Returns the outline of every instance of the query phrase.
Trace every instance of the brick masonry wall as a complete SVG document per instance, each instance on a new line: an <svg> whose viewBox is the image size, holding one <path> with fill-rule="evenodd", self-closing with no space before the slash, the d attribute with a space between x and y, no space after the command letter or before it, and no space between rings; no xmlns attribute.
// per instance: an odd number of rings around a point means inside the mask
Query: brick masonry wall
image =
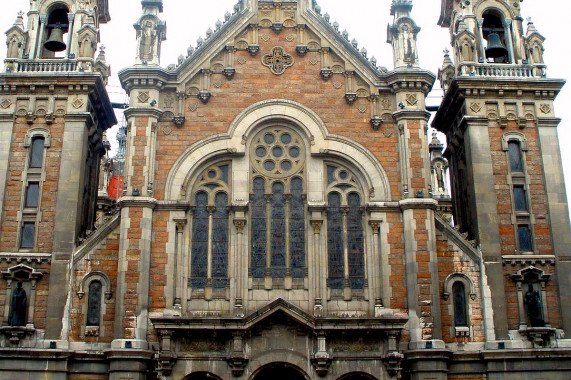
<svg viewBox="0 0 571 380"><path fill-rule="evenodd" d="M46 175L42 187L40 210L42 215L38 228L37 243L37 252L48 253L52 251L52 234L54 230L54 220L57 195L63 131L65 123L62 118L56 118L53 124L47 126L43 118L37 118L34 124L29 125L24 118L18 117L15 121L12 146L10 155L4 203L4 213L0 230L0 252L13 252L18 250L18 212L20 212L23 187L22 174L25 169L29 148L24 147L24 141L26 134L30 129L39 127L47 129L51 132L51 146L47 148L44 165Z"/></svg>
<svg viewBox="0 0 571 380"><path fill-rule="evenodd" d="M71 328L70 340L76 341L97 342L111 342L113 338L113 326L115 318L115 306L117 283L117 264L119 244L119 233L118 228L105 239L99 243L97 247L93 252L82 259L78 264L74 274L75 278L75 288L72 295ZM84 276L89 273L96 271L102 272L107 275L110 281L112 296L111 300L107 301L104 294L102 300L105 304L105 313L102 318L101 332L99 337L81 337L81 327L86 324L86 314L88 298L88 288L84 287L85 294L82 299L78 298L77 291Z"/></svg>
<svg viewBox="0 0 571 380"><path fill-rule="evenodd" d="M394 130L395 124L386 124L381 126L378 131L374 131L369 122L370 116L368 99L359 99L352 105L348 105L345 100L345 75L335 74L327 81L322 80L320 75L321 63L321 53L311 51L303 58L295 53L295 40L288 42L285 37L291 34L290 28L277 35L267 28L261 28L260 33L270 36L268 41L260 40L260 51L256 57L251 57L247 51L236 51L236 74L232 80L228 80L221 74L212 74L211 83L220 82L220 87L211 86L212 97L205 106L197 98L191 97L186 100L185 108L186 124L179 130L171 123L163 123L158 133L157 154L157 166L155 182L155 197L163 200L166 178L173 164L185 150L195 142L215 134L227 132L229 125L241 111L251 105L264 100L279 98L295 101L313 110L325 123L330 133L341 135L351 139L365 146L379 159L388 176L392 193L395 198L400 197L397 140L398 133L394 131L391 137L385 137L382 132L388 128ZM287 69L283 75L274 75L261 62L262 56L268 53L273 46L281 46L295 58L295 64ZM163 130L167 125L172 132L166 136ZM366 108L364 114L359 111L360 105ZM238 62L243 58L247 61L243 65ZM195 111L188 109L192 105L197 107Z"/></svg>

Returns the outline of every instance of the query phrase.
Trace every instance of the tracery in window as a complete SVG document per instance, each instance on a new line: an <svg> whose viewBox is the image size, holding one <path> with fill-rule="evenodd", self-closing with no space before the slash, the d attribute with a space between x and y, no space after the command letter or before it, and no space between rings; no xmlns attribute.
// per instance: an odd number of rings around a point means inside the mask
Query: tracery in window
<svg viewBox="0 0 571 380"><path fill-rule="evenodd" d="M290 276L294 278L305 278L305 202L303 177L305 166L305 145L300 135L291 128L284 126L275 126L263 130L257 133L252 140L250 150L250 160L253 176L251 202L251 273L253 278L262 278L268 276L279 278Z"/></svg>
<svg viewBox="0 0 571 380"><path fill-rule="evenodd" d="M327 175L328 208L327 215L327 241L329 286L333 289L341 289L346 286L355 289L363 289L365 286L363 213L361 209L361 197L357 181L350 171L339 166L327 165L326 171Z"/></svg>
<svg viewBox="0 0 571 380"><path fill-rule="evenodd" d="M193 289L203 289L209 287L216 289L225 289L228 284L229 221L228 201L229 197L229 177L230 169L228 163L211 166L202 172L193 189L194 198L194 210L192 218L191 265L191 273L190 284Z"/></svg>

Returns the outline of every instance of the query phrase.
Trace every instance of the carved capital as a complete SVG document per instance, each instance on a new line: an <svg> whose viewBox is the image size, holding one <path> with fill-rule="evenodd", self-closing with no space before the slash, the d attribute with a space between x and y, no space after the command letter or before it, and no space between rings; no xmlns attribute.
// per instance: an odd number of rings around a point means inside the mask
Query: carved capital
<svg viewBox="0 0 571 380"><path fill-rule="evenodd" d="M331 77L333 73L331 69L329 68L322 68L320 72L322 79L326 81L327 80Z"/></svg>
<svg viewBox="0 0 571 380"><path fill-rule="evenodd" d="M248 45L247 50L252 57L255 57L258 53L260 49L259 45L251 44L253 45Z"/></svg>
<svg viewBox="0 0 571 380"><path fill-rule="evenodd" d="M185 219L174 219L173 221L175 222L177 230L181 232L183 232L182 231L186 225L187 224L187 220Z"/></svg>
<svg viewBox="0 0 571 380"><path fill-rule="evenodd" d="M243 233L246 225L246 219L234 219L234 224L238 233Z"/></svg>
<svg viewBox="0 0 571 380"><path fill-rule="evenodd" d="M383 122L382 118L378 117L379 116L374 116L374 117L370 119L371 127L372 125L373 130L377 131L382 123Z"/></svg>
<svg viewBox="0 0 571 380"><path fill-rule="evenodd" d="M235 75L236 69L232 67L226 67L228 68L224 68L224 73L225 77L229 80L233 79L234 75Z"/></svg>
<svg viewBox="0 0 571 380"><path fill-rule="evenodd" d="M173 120L177 128L181 128L184 125L185 121L185 116L183 115L177 115L175 116L174 116Z"/></svg>
<svg viewBox="0 0 571 380"><path fill-rule="evenodd" d="M211 98L211 94L210 91L200 91L198 95L198 97L201 101L203 104L207 104L210 98Z"/></svg>
<svg viewBox="0 0 571 380"><path fill-rule="evenodd" d="M239 377L243 374L245 369L248 364L249 360L246 356L242 354L237 354L239 355L233 355L227 358L227 362L231 369L232 373L235 377Z"/></svg>
<svg viewBox="0 0 571 380"><path fill-rule="evenodd" d="M313 228L315 234L319 234L323 223L323 220L311 220L311 224Z"/></svg>
<svg viewBox="0 0 571 380"><path fill-rule="evenodd" d="M308 50L308 49L307 45L297 45L296 47L296 51L298 55L303 57L304 56L307 54Z"/></svg>
<svg viewBox="0 0 571 380"><path fill-rule="evenodd" d="M374 234L378 234L379 232L382 221L380 220L370 220L369 223L372 229Z"/></svg>
<svg viewBox="0 0 571 380"><path fill-rule="evenodd" d="M401 364L404 359L404 355L400 353L395 351L396 352L390 352L387 356L382 359L387 371L391 377L395 377L399 378L402 370Z"/></svg>
<svg viewBox="0 0 571 380"><path fill-rule="evenodd" d="M348 104L352 104L356 101L357 97L357 94L355 93L346 93L345 96L346 101Z"/></svg>

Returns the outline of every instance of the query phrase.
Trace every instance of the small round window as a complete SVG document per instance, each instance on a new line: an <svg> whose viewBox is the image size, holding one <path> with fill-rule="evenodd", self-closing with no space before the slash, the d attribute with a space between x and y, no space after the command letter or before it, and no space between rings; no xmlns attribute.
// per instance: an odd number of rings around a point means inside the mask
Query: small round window
<svg viewBox="0 0 571 380"><path fill-rule="evenodd" d="M303 169L305 161L305 145L300 135L293 130L287 127L278 126L265 129L256 134L252 141L250 151L251 162L255 171L261 174L274 178L286 178L298 173Z"/></svg>

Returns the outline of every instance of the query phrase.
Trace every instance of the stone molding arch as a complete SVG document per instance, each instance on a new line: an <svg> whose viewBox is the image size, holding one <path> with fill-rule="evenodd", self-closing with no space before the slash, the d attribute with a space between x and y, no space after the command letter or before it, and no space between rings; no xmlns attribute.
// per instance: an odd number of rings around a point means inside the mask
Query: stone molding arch
<svg viewBox="0 0 571 380"><path fill-rule="evenodd" d="M378 379L374 376L368 373L364 372L352 372L343 375L337 378L339 379L336 380L351 380L355 377L358 379L374 380Z"/></svg>
<svg viewBox="0 0 571 380"><path fill-rule="evenodd" d="M265 360L256 368L251 371L252 374L249 376L249 380L260 380L256 378L261 372L275 365L283 366L291 368L299 373L303 377L308 380L312 378L300 367L307 363L307 359L304 355L300 355L300 359L299 363L292 363L291 361L287 361L287 356L280 356L280 361L271 361L272 358L275 359L275 351L272 351L267 353L262 354L261 357L267 356L267 360ZM250 367L253 367L253 361L250 362ZM260 361L260 357L258 357L256 361ZM293 351L292 354L296 354Z"/></svg>
<svg viewBox="0 0 571 380"><path fill-rule="evenodd" d="M218 380L222 380L222 378L210 372L206 371L197 371L187 375L182 379L185 380L198 380L207 379Z"/></svg>
<svg viewBox="0 0 571 380"><path fill-rule="evenodd" d="M391 199L391 194L388 178L383 168L373 154L363 146L345 137L329 134L324 123L315 112L300 104L289 100L274 99L260 102L250 106L241 112L230 125L227 133L215 135L195 143L191 146L180 156L171 169L167 178L165 192L165 200L183 200L190 180L196 170L202 166L204 162L223 156L244 156L246 152L247 138L254 131L272 121L279 121L294 124L307 139L310 146L310 155L315 156L329 156L339 158L351 162L364 176L370 192L368 201L387 201Z"/></svg>
<svg viewBox="0 0 571 380"><path fill-rule="evenodd" d="M452 273L446 277L444 284L444 291L442 295L445 300L449 298L452 293L452 287L455 282L458 281L462 282L464 284L465 288L469 293L470 299L475 300L477 296L477 294L475 290L475 286L472 280L466 275L462 273Z"/></svg>
<svg viewBox="0 0 571 380"><path fill-rule="evenodd" d="M517 13L513 11L511 7L506 0L480 0L475 3L473 7L474 13L477 17L481 18L486 11L490 10L494 10L500 12L504 18L509 18L513 19L517 17Z"/></svg>
<svg viewBox="0 0 571 380"><path fill-rule="evenodd" d="M88 273L81 279L77 293L78 296L81 300L85 294L85 289L89 288L90 282L97 280L101 281L103 288L103 293L105 296L105 300L109 301L112 297L111 283L108 276L104 273L99 271L94 271Z"/></svg>

